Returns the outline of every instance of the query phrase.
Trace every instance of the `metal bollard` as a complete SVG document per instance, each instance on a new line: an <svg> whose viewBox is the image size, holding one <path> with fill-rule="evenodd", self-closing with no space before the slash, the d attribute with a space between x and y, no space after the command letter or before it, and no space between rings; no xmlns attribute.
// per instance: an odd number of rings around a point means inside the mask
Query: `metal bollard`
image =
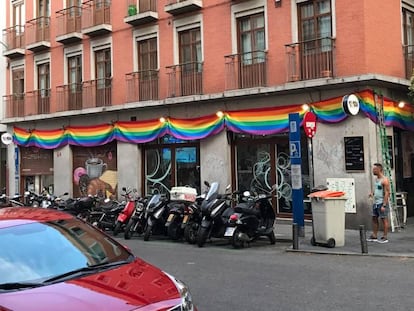
<svg viewBox="0 0 414 311"><path fill-rule="evenodd" d="M368 246L366 236L365 226L364 225L360 225L359 229L360 231L360 235L361 249L362 253L368 253Z"/></svg>
<svg viewBox="0 0 414 311"><path fill-rule="evenodd" d="M299 227L297 223L293 223L292 225L292 229L293 245L293 249L297 250L298 249L299 249L298 243L299 231Z"/></svg>

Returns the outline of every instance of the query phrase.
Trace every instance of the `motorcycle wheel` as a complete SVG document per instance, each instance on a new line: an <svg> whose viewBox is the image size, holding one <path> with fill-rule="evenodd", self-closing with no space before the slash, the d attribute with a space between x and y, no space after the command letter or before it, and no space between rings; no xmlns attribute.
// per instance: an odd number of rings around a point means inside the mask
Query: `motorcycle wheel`
<svg viewBox="0 0 414 311"><path fill-rule="evenodd" d="M269 235L270 244L273 245L276 243L276 238L273 230Z"/></svg>
<svg viewBox="0 0 414 311"><path fill-rule="evenodd" d="M143 236L144 241L148 241L152 232L152 226L147 225L147 226L144 233L144 238Z"/></svg>
<svg viewBox="0 0 414 311"><path fill-rule="evenodd" d="M117 221L113 231L113 236L117 236L118 234L121 230L122 223L118 221Z"/></svg>
<svg viewBox="0 0 414 311"><path fill-rule="evenodd" d="M239 235L240 231L237 227L234 232L231 241L231 245L232 243L233 248L238 249L243 248L244 246L244 241L240 240Z"/></svg>
<svg viewBox="0 0 414 311"><path fill-rule="evenodd" d="M180 238L180 234L179 232L181 223L173 222L168 226L168 236L173 240L178 240Z"/></svg>
<svg viewBox="0 0 414 311"><path fill-rule="evenodd" d="M189 223L185 226L184 233L184 237L186 241L190 244L195 244L197 240L198 223Z"/></svg>
<svg viewBox="0 0 414 311"><path fill-rule="evenodd" d="M134 228L137 222L137 220L131 219L129 220L124 232L124 237L125 239L129 239L133 236L134 232Z"/></svg>
<svg viewBox="0 0 414 311"><path fill-rule="evenodd" d="M200 227L197 233L197 243L198 247L203 247L207 240L208 234L209 229L208 228Z"/></svg>

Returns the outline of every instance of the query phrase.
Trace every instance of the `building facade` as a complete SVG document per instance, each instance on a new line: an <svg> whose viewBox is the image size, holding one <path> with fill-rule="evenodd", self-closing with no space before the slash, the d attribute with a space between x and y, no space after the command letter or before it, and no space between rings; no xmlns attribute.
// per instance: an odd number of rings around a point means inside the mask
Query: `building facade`
<svg viewBox="0 0 414 311"><path fill-rule="evenodd" d="M7 0L3 40L8 48L2 51L9 64L5 72L6 92L3 98L5 113L3 121L15 141L8 146L8 193L20 193L26 190L38 191L45 187L57 194L68 191L74 196L99 193L117 195L123 186L135 187L143 195L156 191L165 192L173 186L190 185L203 192L203 181L219 181L223 190L229 184L236 190L270 191L273 184L277 184L277 195L273 203L279 217L292 217L292 173L290 159L292 152L289 142L289 115L297 112L302 120L308 109L317 116L315 136L308 138L303 130L299 153L302 161L301 169L305 216L312 217L307 195L313 186L324 184L346 185L350 201L346 208L346 224L350 227L369 222L370 210L367 196L373 184L372 163L383 162L383 149L378 132L378 106L383 110L390 150L395 191L407 192L413 184L414 173L413 110L407 94L413 67L412 62L414 0L390 1L362 0L352 4L344 0L122 0L58 0ZM344 97L350 94L357 95L360 107L358 114L349 116L343 108ZM402 99L406 106L397 105Z"/></svg>

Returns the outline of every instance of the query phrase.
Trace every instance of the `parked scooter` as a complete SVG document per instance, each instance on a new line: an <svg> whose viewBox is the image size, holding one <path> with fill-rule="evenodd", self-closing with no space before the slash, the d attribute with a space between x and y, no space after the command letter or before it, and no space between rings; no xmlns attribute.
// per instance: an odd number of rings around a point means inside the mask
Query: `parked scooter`
<svg viewBox="0 0 414 311"><path fill-rule="evenodd" d="M203 217L197 234L197 245L200 247L204 246L207 240L211 238L211 237L220 238L224 237L227 222L230 216L234 210L230 207L229 200L230 193L227 192L230 188L229 184L226 189L226 194L222 195L218 194L219 188L219 182L213 182L210 186L206 181L205 184L210 188L204 200L201 205L201 212Z"/></svg>
<svg viewBox="0 0 414 311"><path fill-rule="evenodd" d="M103 203L98 206L100 207L95 210L91 211L91 218L95 219L93 225L103 230L114 230L115 225L119 214L124 209L125 205L124 203L121 203L115 200L105 199Z"/></svg>
<svg viewBox="0 0 414 311"><path fill-rule="evenodd" d="M147 202L148 204L148 199L146 198L140 198L136 203L135 209L125 228L124 235L124 239L129 239L136 233L139 235L143 234L144 232L147 221L145 217L145 211Z"/></svg>
<svg viewBox="0 0 414 311"><path fill-rule="evenodd" d="M136 189L130 190L129 188L123 187L122 189L124 193L122 194L125 198L125 205L122 211L118 214L113 231L113 235L116 236L127 224L129 220L134 212L135 208L135 203L138 197Z"/></svg>
<svg viewBox="0 0 414 311"><path fill-rule="evenodd" d="M151 196L151 197L146 207L145 211L145 215L146 223L144 231L144 241L148 241L152 234L161 234L166 235L166 229L165 225L168 215L168 209L167 207L168 199L160 194L155 194Z"/></svg>
<svg viewBox="0 0 414 311"><path fill-rule="evenodd" d="M260 237L265 236L269 238L271 244L275 244L276 240L273 228L275 220L275 214L270 201L272 194L272 192L277 188L274 186L272 191L268 194L261 194L254 196L248 191L243 192L244 202L238 203L233 210L236 212L231 215L224 236L230 238L231 243L234 248L241 248Z"/></svg>
<svg viewBox="0 0 414 311"><path fill-rule="evenodd" d="M97 220L90 216L92 211L96 210L96 205L99 200L97 196L90 195L85 197L75 198L69 198L65 200L60 202L58 209L66 212L79 218L92 224Z"/></svg>
<svg viewBox="0 0 414 311"><path fill-rule="evenodd" d="M189 218L190 209L192 210L195 208L189 207L196 201L197 191L195 188L186 186L182 187L175 187L171 188L170 193L170 203L168 204L169 214L165 226L167 227L167 231L168 235L171 239L176 240L181 239L184 235L184 231Z"/></svg>

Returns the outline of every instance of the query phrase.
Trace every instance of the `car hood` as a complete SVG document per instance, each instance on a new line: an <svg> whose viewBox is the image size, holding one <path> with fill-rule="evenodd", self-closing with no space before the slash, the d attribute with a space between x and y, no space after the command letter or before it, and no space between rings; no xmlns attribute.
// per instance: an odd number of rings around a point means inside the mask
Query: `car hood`
<svg viewBox="0 0 414 311"><path fill-rule="evenodd" d="M71 310L82 311L98 310L102 311L145 310L160 310L174 306L180 302L180 295L173 281L162 271L140 259L136 259L132 262L110 270L67 281L40 287L11 292L0 293L0 310L11 311L29 310L34 311L43 311L54 310L67 311Z"/></svg>

